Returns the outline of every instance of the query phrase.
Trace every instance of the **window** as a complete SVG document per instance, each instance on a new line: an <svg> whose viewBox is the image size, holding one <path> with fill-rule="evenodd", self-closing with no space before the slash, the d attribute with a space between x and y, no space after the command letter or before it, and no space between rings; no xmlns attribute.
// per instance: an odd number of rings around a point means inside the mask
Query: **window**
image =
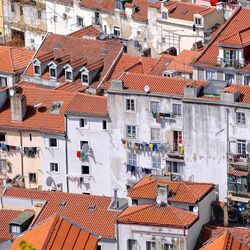
<svg viewBox="0 0 250 250"><path fill-rule="evenodd" d="M29 173L29 182L32 183L37 183L37 177L36 173Z"/></svg>
<svg viewBox="0 0 250 250"><path fill-rule="evenodd" d="M40 65L34 65L34 74L37 75L41 75L41 69Z"/></svg>
<svg viewBox="0 0 250 250"><path fill-rule="evenodd" d="M179 173L178 168L178 163L177 162L167 161L166 160L167 170L168 172L177 173Z"/></svg>
<svg viewBox="0 0 250 250"><path fill-rule="evenodd" d="M86 128L88 123L87 120L88 119L80 119L79 122L79 127L82 128Z"/></svg>
<svg viewBox="0 0 250 250"><path fill-rule="evenodd" d="M89 166L83 165L81 167L81 174L84 175L89 175L90 173Z"/></svg>
<svg viewBox="0 0 250 250"><path fill-rule="evenodd" d="M84 72L86 73L82 73L82 81L83 83L87 83L88 85L89 81L88 73Z"/></svg>
<svg viewBox="0 0 250 250"><path fill-rule="evenodd" d="M225 49L224 52L224 63L225 63L229 66L237 66L237 51L235 50L231 50Z"/></svg>
<svg viewBox="0 0 250 250"><path fill-rule="evenodd" d="M20 6L20 14L22 17L23 13L23 6Z"/></svg>
<svg viewBox="0 0 250 250"><path fill-rule="evenodd" d="M58 173L59 171L59 167L58 163L51 162L50 165L50 172L54 173Z"/></svg>
<svg viewBox="0 0 250 250"><path fill-rule="evenodd" d="M58 20L58 18L55 14L53 18L54 22L57 22Z"/></svg>
<svg viewBox="0 0 250 250"><path fill-rule="evenodd" d="M37 10L37 14L39 20L40 19L42 18L42 11L41 10Z"/></svg>
<svg viewBox="0 0 250 250"><path fill-rule="evenodd" d="M250 85L250 76L244 76L244 85Z"/></svg>
<svg viewBox="0 0 250 250"><path fill-rule="evenodd" d="M164 44L166 43L166 41L165 37L161 37L161 43Z"/></svg>
<svg viewBox="0 0 250 250"><path fill-rule="evenodd" d="M181 104L172 104L172 111L175 116L181 116L182 114L182 109Z"/></svg>
<svg viewBox="0 0 250 250"><path fill-rule="evenodd" d="M31 142L32 140L32 134L29 134L29 138Z"/></svg>
<svg viewBox="0 0 250 250"><path fill-rule="evenodd" d="M138 199L132 199L132 205L138 205Z"/></svg>
<svg viewBox="0 0 250 250"><path fill-rule="evenodd" d="M126 137L130 139L135 139L136 137L136 126L131 125L127 125L126 128Z"/></svg>
<svg viewBox="0 0 250 250"><path fill-rule="evenodd" d="M6 140L6 134L4 133L0 133L0 142L5 142Z"/></svg>
<svg viewBox="0 0 250 250"><path fill-rule="evenodd" d="M238 140L237 143L237 152L238 154L243 156L246 155L246 141L244 140Z"/></svg>
<svg viewBox="0 0 250 250"><path fill-rule="evenodd" d="M128 153L128 165L137 166L137 154L129 152Z"/></svg>
<svg viewBox="0 0 250 250"><path fill-rule="evenodd" d="M118 37L120 37L120 27L114 26L114 35Z"/></svg>
<svg viewBox="0 0 250 250"><path fill-rule="evenodd" d="M161 165L161 156L152 156L152 168L155 169L160 169Z"/></svg>
<svg viewBox="0 0 250 250"><path fill-rule="evenodd" d="M95 12L94 15L94 22L96 25L100 25L101 24L100 19L100 13L99 12Z"/></svg>
<svg viewBox="0 0 250 250"><path fill-rule="evenodd" d="M21 232L21 227L20 226L12 225L11 224L10 229L11 233L16 234L20 234Z"/></svg>
<svg viewBox="0 0 250 250"><path fill-rule="evenodd" d="M164 250L174 250L174 245L172 244L164 244Z"/></svg>
<svg viewBox="0 0 250 250"><path fill-rule="evenodd" d="M84 26L83 22L83 18L78 16L77 19L77 26L79 26L83 27Z"/></svg>
<svg viewBox="0 0 250 250"><path fill-rule="evenodd" d="M243 112L236 112L236 120L237 124L246 124L245 115L245 113Z"/></svg>
<svg viewBox="0 0 250 250"><path fill-rule="evenodd" d="M140 48L140 43L139 42L135 40L134 43L134 48Z"/></svg>
<svg viewBox="0 0 250 250"><path fill-rule="evenodd" d="M50 67L49 72L50 70L50 78L56 78L56 69L54 67Z"/></svg>
<svg viewBox="0 0 250 250"><path fill-rule="evenodd" d="M161 137L160 128L151 128L151 141L153 142L157 142L161 141Z"/></svg>
<svg viewBox="0 0 250 250"><path fill-rule="evenodd" d="M126 111L135 111L135 100L133 99L126 99Z"/></svg>
<svg viewBox="0 0 250 250"><path fill-rule="evenodd" d="M146 244L146 250L156 250L156 243L155 242L147 241Z"/></svg>
<svg viewBox="0 0 250 250"><path fill-rule="evenodd" d="M197 26L201 26L202 24L202 19L200 18L195 17L195 25Z"/></svg>
<svg viewBox="0 0 250 250"><path fill-rule="evenodd" d="M183 145L182 132L183 131L173 131L173 138L174 136L173 147L174 151L179 151L179 146L182 146Z"/></svg>
<svg viewBox="0 0 250 250"><path fill-rule="evenodd" d="M104 25L104 32L107 33L107 27L108 26Z"/></svg>
<svg viewBox="0 0 250 250"><path fill-rule="evenodd" d="M128 239L128 250L138 250L137 243L137 241L132 239Z"/></svg>
<svg viewBox="0 0 250 250"><path fill-rule="evenodd" d="M212 79L216 80L216 71L206 70L205 73L207 81L208 80Z"/></svg>
<svg viewBox="0 0 250 250"><path fill-rule="evenodd" d="M167 19L168 17L168 13L164 11L162 11L162 19Z"/></svg>
<svg viewBox="0 0 250 250"><path fill-rule="evenodd" d="M225 81L228 81L230 83L234 83L234 74L229 73L225 73Z"/></svg>
<svg viewBox="0 0 250 250"><path fill-rule="evenodd" d="M82 148L85 147L85 145L84 147L85 143L88 148L88 141L80 141L80 150L84 149Z"/></svg>
<svg viewBox="0 0 250 250"><path fill-rule="evenodd" d="M13 1L11 4L11 12L15 12L15 3Z"/></svg>
<svg viewBox="0 0 250 250"><path fill-rule="evenodd" d="M98 245L96 250L101 250L101 246L99 245Z"/></svg>
<svg viewBox="0 0 250 250"><path fill-rule="evenodd" d="M7 85L7 77L0 77L0 87L6 87Z"/></svg>
<svg viewBox="0 0 250 250"><path fill-rule="evenodd" d="M107 121L105 120L102 121L102 126L103 130L107 130Z"/></svg>
<svg viewBox="0 0 250 250"><path fill-rule="evenodd" d="M73 80L72 71L66 71L65 73L65 77L67 81L72 81Z"/></svg>
<svg viewBox="0 0 250 250"><path fill-rule="evenodd" d="M55 138L49 138L49 147L54 147L55 149L58 145L57 144L57 139Z"/></svg>
<svg viewBox="0 0 250 250"><path fill-rule="evenodd" d="M141 32L139 31L137 31L137 35L140 36L141 34Z"/></svg>
<svg viewBox="0 0 250 250"><path fill-rule="evenodd" d="M150 111L156 113L158 113L160 109L159 106L159 102L157 101L150 101Z"/></svg>

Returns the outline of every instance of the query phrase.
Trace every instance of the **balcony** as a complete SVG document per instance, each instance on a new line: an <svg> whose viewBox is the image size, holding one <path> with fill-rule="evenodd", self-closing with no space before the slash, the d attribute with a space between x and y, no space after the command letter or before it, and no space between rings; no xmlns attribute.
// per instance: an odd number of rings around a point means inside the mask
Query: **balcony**
<svg viewBox="0 0 250 250"><path fill-rule="evenodd" d="M229 164L235 166L239 168L240 171L242 167L243 172L245 170L249 171L248 170L249 162L249 155L247 154L235 154L230 152L228 157Z"/></svg>
<svg viewBox="0 0 250 250"><path fill-rule="evenodd" d="M178 147L174 147L174 150L170 150L167 154L169 158L174 159L175 159L179 162L184 162L184 146L176 146Z"/></svg>
<svg viewBox="0 0 250 250"><path fill-rule="evenodd" d="M222 68L230 68L239 69L243 66L238 59L231 59L221 58L220 60L219 58L219 63Z"/></svg>

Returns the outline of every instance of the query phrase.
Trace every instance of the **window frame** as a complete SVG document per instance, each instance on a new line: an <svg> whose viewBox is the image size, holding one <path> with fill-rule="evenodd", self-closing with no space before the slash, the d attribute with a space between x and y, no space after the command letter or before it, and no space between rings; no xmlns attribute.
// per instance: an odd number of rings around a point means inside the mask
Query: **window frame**
<svg viewBox="0 0 250 250"><path fill-rule="evenodd" d="M234 85L235 81L235 75L232 73L226 73L222 74L224 75L224 80L229 82L230 84L233 83ZM233 76L233 80L231 81L226 80L226 75L232 75Z"/></svg>
<svg viewBox="0 0 250 250"><path fill-rule="evenodd" d="M242 111L236 111L235 115L236 117L235 116L236 120L236 123L239 125L246 125L246 113ZM245 122L242 122L243 121Z"/></svg>
<svg viewBox="0 0 250 250"><path fill-rule="evenodd" d="M0 142L6 142L6 136L7 134L3 132L0 132ZM1 136L4 136L4 140L1 140Z"/></svg>
<svg viewBox="0 0 250 250"><path fill-rule="evenodd" d="M31 172L29 174L29 183L32 184L37 184L38 182L37 173ZM35 177L35 181L31 181L32 179L31 180L31 175L34 175Z"/></svg>
<svg viewBox="0 0 250 250"><path fill-rule="evenodd" d="M166 20L167 18L168 20L168 12L166 11L162 11L161 15L162 19Z"/></svg>
<svg viewBox="0 0 250 250"><path fill-rule="evenodd" d="M49 148L58 148L58 139L53 137L50 137L49 140ZM52 146L51 141L51 140L55 140L56 142L56 146Z"/></svg>
<svg viewBox="0 0 250 250"><path fill-rule="evenodd" d="M126 127L126 138L128 139L135 140L137 137L137 126L135 125L127 124Z"/></svg>
<svg viewBox="0 0 250 250"><path fill-rule="evenodd" d="M150 136L151 142L161 142L161 129L157 127L151 127L150 130ZM157 136L154 135L158 134L157 135ZM158 131L156 132L153 131ZM155 134L152 133L157 133Z"/></svg>
<svg viewBox="0 0 250 250"><path fill-rule="evenodd" d="M0 76L0 87L6 87L8 84L8 78L4 76Z"/></svg>
<svg viewBox="0 0 250 250"><path fill-rule="evenodd" d="M151 161L152 159L152 169L161 169L161 166L162 160L160 155L154 155L156 156L152 156Z"/></svg>
<svg viewBox="0 0 250 250"><path fill-rule="evenodd" d="M59 173L60 172L59 169L59 163L57 162L50 162L50 173ZM57 171L53 170L52 169L52 165L54 165L52 164L57 165Z"/></svg>
<svg viewBox="0 0 250 250"><path fill-rule="evenodd" d="M138 164L138 159L137 154L132 152L128 152L127 154L129 155L127 155L128 161L128 165L137 166Z"/></svg>
<svg viewBox="0 0 250 250"><path fill-rule="evenodd" d="M38 8L37 13L37 17L38 19L42 19L42 10L39 10Z"/></svg>
<svg viewBox="0 0 250 250"><path fill-rule="evenodd" d="M88 85L89 85L89 73L85 71L84 70L81 74L81 80L83 84ZM87 81L84 80L83 77L86 77L87 79Z"/></svg>
<svg viewBox="0 0 250 250"><path fill-rule="evenodd" d="M80 118L79 121L79 128L82 129L88 129L88 123L89 125L88 119L84 118ZM81 125L83 125L84 123L84 126ZM83 121L83 124L82 123Z"/></svg>
<svg viewBox="0 0 250 250"><path fill-rule="evenodd" d="M35 64L34 65L34 75L37 76L41 76L41 65L37 63ZM36 68L37 66L39 70L38 71L40 72L36 73Z"/></svg>
<svg viewBox="0 0 250 250"><path fill-rule="evenodd" d="M21 4L20 7L20 16L23 16L24 14L23 10L23 6Z"/></svg>
<svg viewBox="0 0 250 250"><path fill-rule="evenodd" d="M217 78L217 71L215 70L206 69L205 72L204 76L205 74L205 79L208 80L216 80ZM214 78L212 77L208 77L208 74L211 74L209 75L214 74Z"/></svg>
<svg viewBox="0 0 250 250"><path fill-rule="evenodd" d="M195 17L194 20L195 18L194 22L196 27L197 26L199 27L203 25L202 20L202 18L200 17ZM199 22L196 21L199 20Z"/></svg>
<svg viewBox="0 0 250 250"><path fill-rule="evenodd" d="M77 18L77 26L80 27L84 27L84 21L83 17L79 16L75 17Z"/></svg>
<svg viewBox="0 0 250 250"><path fill-rule="evenodd" d="M182 117L182 104L178 103L172 103L172 113L177 117Z"/></svg>
<svg viewBox="0 0 250 250"><path fill-rule="evenodd" d="M68 82L73 82L73 71L70 69L66 69L65 72L65 80ZM71 79L67 78L68 75L66 74L70 73L71 77Z"/></svg>
<svg viewBox="0 0 250 250"><path fill-rule="evenodd" d="M136 111L136 99L134 98L125 98L125 110L126 112L135 113ZM130 102L129 105L129 109L128 106L128 102ZM134 102L133 105L132 104L131 102L133 101ZM132 110L132 105L133 107L133 108Z"/></svg>
<svg viewBox="0 0 250 250"><path fill-rule="evenodd" d="M136 239L128 239L127 242L127 249L130 250L137 250L138 248L138 243ZM135 245L135 249L134 247Z"/></svg>
<svg viewBox="0 0 250 250"><path fill-rule="evenodd" d="M243 156L247 154L246 148L247 144L247 141L245 140L237 140L236 145L237 154Z"/></svg>
<svg viewBox="0 0 250 250"><path fill-rule="evenodd" d="M102 130L104 130L104 131L108 130L108 124L107 120L102 120Z"/></svg>
<svg viewBox="0 0 250 250"><path fill-rule="evenodd" d="M113 33L116 37L120 37L121 35L121 28L118 26L113 26ZM116 33L117 33L117 34L116 35Z"/></svg>
<svg viewBox="0 0 250 250"><path fill-rule="evenodd" d="M50 65L49 70L50 79L57 79L57 68L55 66L51 66ZM51 74L51 70L54 70L55 72L55 76L52 76Z"/></svg>
<svg viewBox="0 0 250 250"><path fill-rule="evenodd" d="M81 165L81 175L86 176L90 176L90 166L88 165ZM84 173L83 168L83 167L87 167L88 169L88 173Z"/></svg>
<svg viewBox="0 0 250 250"><path fill-rule="evenodd" d="M154 241L146 241L146 250L156 250L156 242Z"/></svg>

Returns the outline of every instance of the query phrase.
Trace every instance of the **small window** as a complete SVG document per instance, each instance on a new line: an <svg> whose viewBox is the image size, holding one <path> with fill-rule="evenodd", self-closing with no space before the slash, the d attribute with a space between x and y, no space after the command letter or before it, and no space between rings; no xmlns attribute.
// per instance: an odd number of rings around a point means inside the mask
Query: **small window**
<svg viewBox="0 0 250 250"><path fill-rule="evenodd" d="M168 17L168 13L163 11L162 12L162 19L167 19Z"/></svg>
<svg viewBox="0 0 250 250"><path fill-rule="evenodd" d="M132 199L132 205L138 205L138 199Z"/></svg>
<svg viewBox="0 0 250 250"><path fill-rule="evenodd" d="M157 101L150 101L150 111L154 113L158 113L160 110L159 106L160 106L159 102Z"/></svg>
<svg viewBox="0 0 250 250"><path fill-rule="evenodd" d="M35 65L34 67L34 71L35 75L41 75L41 67L39 65Z"/></svg>
<svg viewBox="0 0 250 250"><path fill-rule="evenodd" d="M205 71L206 79L207 80L213 80L211 79L216 80L216 71L207 70Z"/></svg>
<svg viewBox="0 0 250 250"><path fill-rule="evenodd" d="M83 27L83 18L78 16L77 19L77 26Z"/></svg>
<svg viewBox="0 0 250 250"><path fill-rule="evenodd" d="M36 173L29 173L29 182L32 183L37 183L37 177Z"/></svg>
<svg viewBox="0 0 250 250"><path fill-rule="evenodd" d="M250 76L244 76L244 85L250 85Z"/></svg>
<svg viewBox="0 0 250 250"><path fill-rule="evenodd" d="M121 33L120 32L120 27L118 27L114 26L114 35L118 37L120 37Z"/></svg>
<svg viewBox="0 0 250 250"><path fill-rule="evenodd" d="M72 81L73 79L72 71L66 71L65 73L65 77L67 81Z"/></svg>
<svg viewBox="0 0 250 250"><path fill-rule="evenodd" d="M189 206L189 211L192 212L193 212L193 210L195 206Z"/></svg>
<svg viewBox="0 0 250 250"><path fill-rule="evenodd" d="M63 20L67 20L68 17L66 13L63 13Z"/></svg>
<svg viewBox="0 0 250 250"><path fill-rule="evenodd" d="M126 111L135 111L135 100L133 99L126 99Z"/></svg>
<svg viewBox="0 0 250 250"><path fill-rule="evenodd" d="M128 153L128 165L137 166L137 154L129 152Z"/></svg>
<svg viewBox="0 0 250 250"><path fill-rule="evenodd" d="M140 44L138 40L137 42L135 39L134 44L134 48L138 48L136 49L140 48Z"/></svg>
<svg viewBox="0 0 250 250"><path fill-rule="evenodd" d="M175 116L181 116L182 114L182 109L181 104L172 104L172 111Z"/></svg>
<svg viewBox="0 0 250 250"><path fill-rule="evenodd" d="M59 171L59 167L58 163L51 162L50 165L50 172L54 173L58 173Z"/></svg>
<svg viewBox="0 0 250 250"><path fill-rule="evenodd" d="M229 81L227 82L231 84L232 83L234 83L234 78L235 80L234 74L229 73L225 73L225 81Z"/></svg>
<svg viewBox="0 0 250 250"><path fill-rule="evenodd" d="M137 31L137 35L140 36L141 34L141 32L139 31Z"/></svg>
<svg viewBox="0 0 250 250"><path fill-rule="evenodd" d="M7 85L7 77L0 77L0 87L6 87Z"/></svg>
<svg viewBox="0 0 250 250"><path fill-rule="evenodd" d="M98 245L96 250L102 250L101 246L99 245Z"/></svg>
<svg viewBox="0 0 250 250"><path fill-rule="evenodd" d="M166 38L165 37L161 37L161 43L164 44L166 43Z"/></svg>
<svg viewBox="0 0 250 250"><path fill-rule="evenodd" d="M88 73L82 73L82 81L83 83L87 83L88 85L89 81Z"/></svg>
<svg viewBox="0 0 250 250"><path fill-rule="evenodd" d="M87 120L88 119L81 119L80 118L79 123L80 128L86 128L88 123Z"/></svg>
<svg viewBox="0 0 250 250"><path fill-rule="evenodd" d="M11 12L15 12L15 2L11 2Z"/></svg>
<svg viewBox="0 0 250 250"><path fill-rule="evenodd" d="M54 22L57 22L58 20L58 18L55 14L53 20L54 18Z"/></svg>
<svg viewBox="0 0 250 250"><path fill-rule="evenodd" d="M105 120L102 121L102 126L103 130L107 130L107 121Z"/></svg>
<svg viewBox="0 0 250 250"><path fill-rule="evenodd" d="M29 138L31 142L32 140L32 134L29 134Z"/></svg>
<svg viewBox="0 0 250 250"><path fill-rule="evenodd" d="M41 10L37 10L37 14L39 20L40 19L42 18L42 11Z"/></svg>
<svg viewBox="0 0 250 250"><path fill-rule="evenodd" d="M81 174L84 175L89 175L90 173L89 166L83 165L81 167Z"/></svg>
<svg viewBox="0 0 250 250"><path fill-rule="evenodd" d="M155 242L147 241L146 244L146 250L156 250L156 243Z"/></svg>
<svg viewBox="0 0 250 250"><path fill-rule="evenodd" d="M52 67L51 66L49 72L50 70L50 77L52 78L56 78L56 69Z"/></svg>
<svg viewBox="0 0 250 250"><path fill-rule="evenodd" d="M236 120L237 124L242 124L240 125L246 124L245 113L243 112L236 112Z"/></svg>
<svg viewBox="0 0 250 250"><path fill-rule="evenodd" d="M202 19L200 18L195 17L195 25L197 26L201 26L202 24Z"/></svg>
<svg viewBox="0 0 250 250"><path fill-rule="evenodd" d="M137 240L132 239L128 239L128 250L138 250L138 247Z"/></svg>
<svg viewBox="0 0 250 250"><path fill-rule="evenodd" d="M242 156L245 156L246 154L246 141L244 140L237 140L237 153Z"/></svg>
<svg viewBox="0 0 250 250"><path fill-rule="evenodd" d="M161 141L161 137L160 128L151 128L151 141L153 142L157 142Z"/></svg>
<svg viewBox="0 0 250 250"><path fill-rule="evenodd" d="M5 142L6 140L6 134L4 133L0 133L0 142Z"/></svg>
<svg viewBox="0 0 250 250"><path fill-rule="evenodd" d="M22 17L23 13L23 6L20 6L20 14Z"/></svg>
<svg viewBox="0 0 250 250"><path fill-rule="evenodd" d="M86 195L90 195L90 192L83 192L82 194Z"/></svg>
<svg viewBox="0 0 250 250"><path fill-rule="evenodd" d="M136 126L131 125L127 125L126 128L126 137L129 139L135 139L136 137Z"/></svg>
<svg viewBox="0 0 250 250"><path fill-rule="evenodd" d="M164 244L164 250L174 250L174 245L172 244Z"/></svg>
<svg viewBox="0 0 250 250"><path fill-rule="evenodd" d="M55 138L49 138L49 147L55 147L53 148L57 147L57 139Z"/></svg>
<svg viewBox="0 0 250 250"><path fill-rule="evenodd" d="M20 234L21 232L21 227L20 226L12 225L11 224L10 229L11 233L16 234Z"/></svg>
<svg viewBox="0 0 250 250"><path fill-rule="evenodd" d="M155 169L160 169L161 165L161 156L152 156L152 168Z"/></svg>

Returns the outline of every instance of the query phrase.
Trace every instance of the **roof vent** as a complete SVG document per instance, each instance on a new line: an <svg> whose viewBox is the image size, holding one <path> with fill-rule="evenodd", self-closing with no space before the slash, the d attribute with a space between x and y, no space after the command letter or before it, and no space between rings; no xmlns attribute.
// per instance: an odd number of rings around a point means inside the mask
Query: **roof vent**
<svg viewBox="0 0 250 250"><path fill-rule="evenodd" d="M50 112L52 114L60 114L60 110L63 104L63 101L54 101L52 105L52 109L51 107Z"/></svg>
<svg viewBox="0 0 250 250"><path fill-rule="evenodd" d="M109 49L107 48L103 48L102 51L102 55L107 55L109 51Z"/></svg>
<svg viewBox="0 0 250 250"><path fill-rule="evenodd" d="M62 48L61 43L60 42L56 42L54 47L55 49L59 49Z"/></svg>
<svg viewBox="0 0 250 250"><path fill-rule="evenodd" d="M89 206L88 209L88 210L92 211L90 210L95 210L96 206L97 205L93 204Z"/></svg>
<svg viewBox="0 0 250 250"><path fill-rule="evenodd" d="M59 206L60 207L65 207L66 203L66 201L60 201Z"/></svg>

